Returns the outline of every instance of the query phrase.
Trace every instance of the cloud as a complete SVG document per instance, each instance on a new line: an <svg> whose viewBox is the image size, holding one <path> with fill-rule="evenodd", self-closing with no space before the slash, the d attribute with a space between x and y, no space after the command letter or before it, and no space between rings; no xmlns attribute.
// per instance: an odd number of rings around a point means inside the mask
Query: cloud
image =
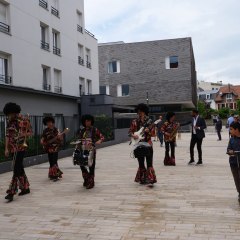
<svg viewBox="0 0 240 240"><path fill-rule="evenodd" d="M85 0L85 16L86 28L95 34L100 42L112 42L116 41L133 42L147 41L187 37L192 37L193 46L198 76L198 80L213 81L222 81L225 83L240 84L240 66L239 62L240 50L239 46L240 38L240 13L239 15L240 4L240 0L203 0L199 1L187 0L176 1L172 0L100 0Z"/></svg>

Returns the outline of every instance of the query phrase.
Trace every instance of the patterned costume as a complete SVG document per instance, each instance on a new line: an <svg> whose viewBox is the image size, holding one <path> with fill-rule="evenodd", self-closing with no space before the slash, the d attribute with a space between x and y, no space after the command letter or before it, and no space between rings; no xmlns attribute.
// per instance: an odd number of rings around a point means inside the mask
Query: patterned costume
<svg viewBox="0 0 240 240"><path fill-rule="evenodd" d="M47 148L49 163L50 164L48 177L51 179L63 178L62 177L63 172L59 169L57 161L58 161L58 152L60 151L60 147L63 143L63 140L62 140L58 138L53 142L52 142L48 148ZM61 133L60 130L55 127L52 129L48 128L44 129L42 138L43 136L44 141L48 141L59 135Z"/></svg>
<svg viewBox="0 0 240 240"><path fill-rule="evenodd" d="M139 142L148 142L150 145L150 147L141 147L136 149L138 162L139 162L139 167L135 178L135 182L137 182L141 184L147 184L149 183L153 184L157 182L155 171L152 165L153 157L153 150L152 146L153 146L151 139L151 132L152 128L153 127L149 128L149 132L144 132L144 137L146 137ZM132 136L135 132L139 131L139 129L145 125L147 121L147 120L146 116L142 122L140 116L139 119L137 119L133 120L132 124L131 124L128 136ZM144 156L146 156L147 168L147 170L144 163Z"/></svg>
<svg viewBox="0 0 240 240"><path fill-rule="evenodd" d="M93 141L90 140L82 141L82 144L88 146L92 146L92 141L94 144L97 140L101 139L103 143L104 139L104 138L103 134L100 133L98 129L91 126L88 129L84 128L79 132L79 139L92 139ZM93 188L95 184L94 183L95 172L96 154L96 146L94 149L94 156L93 163L91 167L89 167L89 173L87 170L84 166L80 166L82 172L82 176L84 180L83 186L89 189ZM93 132L95 132L93 138Z"/></svg>
<svg viewBox="0 0 240 240"><path fill-rule="evenodd" d="M170 133L170 135L177 126L179 124L175 122L171 122L167 121L162 125L161 130L161 131L164 135L165 149L166 150L165 152L164 165L170 165L175 166L175 147L176 137L175 137L171 140L170 141L169 136L166 135L166 133ZM171 158L169 155L169 144L171 147Z"/></svg>
<svg viewBox="0 0 240 240"><path fill-rule="evenodd" d="M6 135L9 139L9 145L12 155L14 154L15 148L18 141L18 143L17 154L15 163L13 176L9 187L7 191L8 195L9 194L15 195L18 191L18 188L20 188L22 192L22 193L28 191L29 191L29 182L24 170L23 163L24 152L28 149L21 146L23 144L24 140L24 136L20 137L19 138L19 142L18 139L18 135L19 131L21 131L25 133L27 127L27 133L32 132L32 128L30 122L25 119L19 114L18 113L16 119L12 120L12 119L7 120L6 131Z"/></svg>

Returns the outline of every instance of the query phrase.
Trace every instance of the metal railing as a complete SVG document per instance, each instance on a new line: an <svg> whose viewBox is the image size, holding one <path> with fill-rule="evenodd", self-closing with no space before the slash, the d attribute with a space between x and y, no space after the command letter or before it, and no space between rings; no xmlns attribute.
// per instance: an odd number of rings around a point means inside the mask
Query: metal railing
<svg viewBox="0 0 240 240"><path fill-rule="evenodd" d="M43 89L43 90L47 90L50 91L51 89L51 85L43 83L42 85Z"/></svg>
<svg viewBox="0 0 240 240"><path fill-rule="evenodd" d="M61 93L62 92L62 88L57 86L54 87L54 92L57 93Z"/></svg>
<svg viewBox="0 0 240 240"><path fill-rule="evenodd" d="M41 44L41 48L47 50L49 50L49 44L41 40L40 42Z"/></svg>
<svg viewBox="0 0 240 240"><path fill-rule="evenodd" d="M91 63L87 61L86 62L86 66L87 68L91 68Z"/></svg>
<svg viewBox="0 0 240 240"><path fill-rule="evenodd" d="M0 31L9 33L10 31L10 26L4 23L0 22Z"/></svg>
<svg viewBox="0 0 240 240"><path fill-rule="evenodd" d="M57 55L60 55L60 49L54 46L53 47L53 53Z"/></svg>
<svg viewBox="0 0 240 240"><path fill-rule="evenodd" d="M0 73L0 83L11 84L11 77L9 76L1 75Z"/></svg>
<svg viewBox="0 0 240 240"><path fill-rule="evenodd" d="M78 62L80 65L84 65L84 61L79 55L78 57Z"/></svg>
<svg viewBox="0 0 240 240"><path fill-rule="evenodd" d="M39 0L39 5L44 8L47 9L48 5L46 4L48 3L43 0Z"/></svg>
<svg viewBox="0 0 240 240"><path fill-rule="evenodd" d="M82 29L84 29L79 25L77 23L77 30L82 33Z"/></svg>
<svg viewBox="0 0 240 240"><path fill-rule="evenodd" d="M58 17L59 15L59 11L53 7L51 7L51 13L56 16Z"/></svg>
<svg viewBox="0 0 240 240"><path fill-rule="evenodd" d="M78 134L81 123L81 117L75 116L77 117L69 116L53 116L55 122L54 126L62 131L67 128L72 129L67 134L63 135L63 143L61 146L61 150L74 148L74 145L69 144L79 138ZM25 153L24 157L28 157L33 156L44 154L43 148L40 143L45 126L42 123L44 116L31 116L29 117L33 132L33 136L29 137L27 141L29 146ZM104 142L114 140L114 131L113 122L114 122L113 118L103 117L98 117L94 117L95 122L94 125L104 136ZM5 115L0 115L0 162L9 161L13 160L11 155L7 158L5 155L5 144L6 128L6 124L8 117L4 116Z"/></svg>
<svg viewBox="0 0 240 240"><path fill-rule="evenodd" d="M85 28L85 33L86 33L92 37L94 37L94 34L93 34L87 30Z"/></svg>

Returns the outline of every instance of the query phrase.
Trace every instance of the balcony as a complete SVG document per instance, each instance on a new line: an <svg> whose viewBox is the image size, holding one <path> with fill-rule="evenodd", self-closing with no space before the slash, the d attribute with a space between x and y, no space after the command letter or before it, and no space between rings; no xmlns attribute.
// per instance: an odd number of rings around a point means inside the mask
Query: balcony
<svg viewBox="0 0 240 240"><path fill-rule="evenodd" d="M94 38L94 35L92 33L85 29L85 33L86 33L92 37Z"/></svg>
<svg viewBox="0 0 240 240"><path fill-rule="evenodd" d="M54 92L57 93L61 93L62 92L62 88L57 86L54 87Z"/></svg>
<svg viewBox="0 0 240 240"><path fill-rule="evenodd" d="M43 0L39 0L39 5L44 8L47 9L48 5L46 4L48 3Z"/></svg>
<svg viewBox="0 0 240 240"><path fill-rule="evenodd" d="M87 61L86 62L86 66L87 68L91 68L91 63Z"/></svg>
<svg viewBox="0 0 240 240"><path fill-rule="evenodd" d="M0 22L0 31L7 33L11 32L10 31L10 29L9 25L8 25L4 23Z"/></svg>
<svg viewBox="0 0 240 240"><path fill-rule="evenodd" d="M39 41L41 42L41 48L45 50L49 50L49 44L43 41Z"/></svg>
<svg viewBox="0 0 240 240"><path fill-rule="evenodd" d="M57 55L60 55L60 49L54 46L53 47L53 53Z"/></svg>
<svg viewBox="0 0 240 240"><path fill-rule="evenodd" d="M84 29L79 25L77 23L77 30L82 33L82 29Z"/></svg>
<svg viewBox="0 0 240 240"><path fill-rule="evenodd" d="M51 89L51 85L43 83L42 86L44 91L45 90L50 91Z"/></svg>
<svg viewBox="0 0 240 240"><path fill-rule="evenodd" d="M51 13L56 16L59 17L59 11L53 7L51 7Z"/></svg>
<svg viewBox="0 0 240 240"><path fill-rule="evenodd" d="M84 61L79 55L78 57L78 62L79 64L84 66Z"/></svg>
<svg viewBox="0 0 240 240"><path fill-rule="evenodd" d="M6 84L11 84L11 77L9 76L1 75L0 73L0 85L1 83Z"/></svg>

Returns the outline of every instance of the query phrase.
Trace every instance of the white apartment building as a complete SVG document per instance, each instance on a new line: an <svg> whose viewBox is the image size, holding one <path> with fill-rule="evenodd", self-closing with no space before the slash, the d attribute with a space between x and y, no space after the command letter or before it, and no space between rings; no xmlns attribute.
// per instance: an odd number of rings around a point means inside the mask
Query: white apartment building
<svg viewBox="0 0 240 240"><path fill-rule="evenodd" d="M221 86L227 86L227 84L223 84L222 81L217 81L217 83L212 82L198 81L197 84L198 91L204 91L219 90Z"/></svg>
<svg viewBox="0 0 240 240"><path fill-rule="evenodd" d="M41 115L46 114L71 116L79 114L80 110L80 94L99 94L98 47L97 40L90 32L85 29L84 12L84 0L0 0L0 115L5 104L10 101L18 103L22 109L22 113L28 112L31 115Z"/></svg>

